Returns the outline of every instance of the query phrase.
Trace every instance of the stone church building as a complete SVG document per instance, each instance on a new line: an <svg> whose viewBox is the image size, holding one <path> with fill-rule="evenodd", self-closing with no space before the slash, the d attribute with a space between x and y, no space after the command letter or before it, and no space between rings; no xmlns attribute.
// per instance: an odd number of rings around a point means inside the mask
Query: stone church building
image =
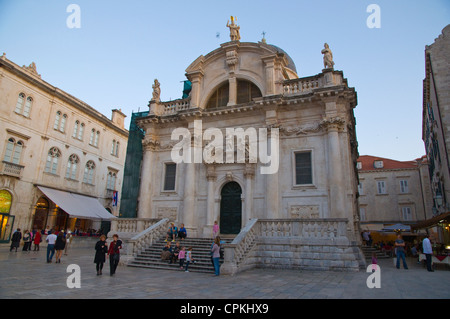
<svg viewBox="0 0 450 319"><path fill-rule="evenodd" d="M213 224L218 222L221 236L235 238L233 244L242 246L240 259L277 267L311 267L319 269L339 268L358 269L361 262L359 246L360 237L357 195L358 182L356 164L358 153L353 110L357 103L356 89L349 87L342 71L335 71L331 50L326 43L322 51L324 67L317 75L299 77L296 66L290 56L277 46L261 42L240 42L239 31L229 26L231 40L213 51L200 56L187 67L186 72L189 88L183 98L165 102L160 100L160 91L164 85L155 80L148 113L135 119L137 126L145 132L142 142L142 156L139 193L136 206L136 218L159 219L166 218L177 225L184 224L190 237L212 237ZM235 251L225 257L233 272L240 262ZM287 252L289 258L280 258L280 251ZM243 244L242 238L252 237ZM122 209L127 207L122 200Z"/></svg>

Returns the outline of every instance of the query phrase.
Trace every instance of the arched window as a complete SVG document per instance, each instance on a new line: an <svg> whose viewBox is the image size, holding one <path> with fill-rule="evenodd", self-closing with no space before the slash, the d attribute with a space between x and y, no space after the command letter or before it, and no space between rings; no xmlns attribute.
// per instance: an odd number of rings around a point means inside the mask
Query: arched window
<svg viewBox="0 0 450 319"><path fill-rule="evenodd" d="M57 173L58 165L59 158L61 157L61 153L59 149L55 147L52 147L49 151L48 153L46 165L45 170L45 172L53 174L55 174Z"/></svg>
<svg viewBox="0 0 450 319"><path fill-rule="evenodd" d="M24 93L20 93L18 97L18 99L16 105L15 112L21 114L22 114L22 110L24 103L25 99L25 95Z"/></svg>
<svg viewBox="0 0 450 319"><path fill-rule="evenodd" d="M229 94L229 83L228 81L219 87L218 87L211 96L207 104L207 108L215 108L223 106L225 106L228 104Z"/></svg>
<svg viewBox="0 0 450 319"><path fill-rule="evenodd" d="M6 148L4 159L4 161L15 164L19 164L20 163L21 153L24 146L23 142L21 141L20 140L16 142L13 138L9 138L7 143Z"/></svg>
<svg viewBox="0 0 450 319"><path fill-rule="evenodd" d="M261 92L257 86L253 83L246 80L238 79L237 82L236 100L236 104L241 104L250 102L255 98L262 96ZM210 97L206 107L209 108L213 108L222 107L227 105L229 101L229 82L226 82L217 88Z"/></svg>
<svg viewBox="0 0 450 319"><path fill-rule="evenodd" d="M79 161L79 157L75 154L73 154L69 156L66 173L66 178L71 179L76 179L77 174L77 170Z"/></svg>
<svg viewBox="0 0 450 319"><path fill-rule="evenodd" d="M93 184L93 181L95 169L95 163L91 160L86 163L86 164L84 172L83 182L89 184Z"/></svg>
<svg viewBox="0 0 450 319"><path fill-rule="evenodd" d="M81 123L78 131L78 138L79 140L83 140L84 129L85 125L84 123Z"/></svg>
<svg viewBox="0 0 450 319"><path fill-rule="evenodd" d="M21 92L18 97L17 104L16 102L15 112L22 115L26 117L29 117L32 105L33 99L29 95L27 98L25 94Z"/></svg>
<svg viewBox="0 0 450 319"><path fill-rule="evenodd" d="M119 147L120 144L119 141L113 140L111 150L111 155L118 157Z"/></svg>
<svg viewBox="0 0 450 319"><path fill-rule="evenodd" d="M29 115L30 113L33 100L29 95L26 100L24 109L23 111L23 115L27 117L29 117Z"/></svg>
<svg viewBox="0 0 450 319"><path fill-rule="evenodd" d="M115 186L117 175L117 173L112 171L109 171L107 177L107 189L110 190L115 190Z"/></svg>
<svg viewBox="0 0 450 319"><path fill-rule="evenodd" d="M64 133L65 131L65 127L67 119L67 114L62 114L62 112L61 111L57 111L54 124L54 129Z"/></svg>
<svg viewBox="0 0 450 319"><path fill-rule="evenodd" d="M11 205L12 201L12 196L10 192L6 190L0 190L0 213L7 214L11 213L10 212ZM0 225L2 228L1 230L3 230L3 226L5 225Z"/></svg>
<svg viewBox="0 0 450 319"><path fill-rule="evenodd" d="M79 120L75 121L74 129L72 137L75 138L77 138L78 134L79 126L80 126L80 122L78 121Z"/></svg>
<svg viewBox="0 0 450 319"><path fill-rule="evenodd" d="M99 138L100 132L95 130L96 129L92 129L91 131L90 140L89 144L93 146L98 147Z"/></svg>
<svg viewBox="0 0 450 319"><path fill-rule="evenodd" d="M261 92L257 86L251 82L250 81L242 80L238 80L237 83L237 99L236 103L241 104L250 102L255 98L260 97L262 96Z"/></svg>

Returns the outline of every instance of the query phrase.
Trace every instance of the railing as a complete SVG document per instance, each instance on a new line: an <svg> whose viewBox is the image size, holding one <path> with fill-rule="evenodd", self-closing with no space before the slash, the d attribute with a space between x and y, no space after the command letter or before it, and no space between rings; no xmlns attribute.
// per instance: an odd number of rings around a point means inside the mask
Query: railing
<svg viewBox="0 0 450 319"><path fill-rule="evenodd" d="M19 177L20 179L24 166L20 165L5 161L2 161L1 170L1 174L17 177Z"/></svg>
<svg viewBox="0 0 450 319"><path fill-rule="evenodd" d="M133 257L144 249L153 244L154 241L157 240L167 231L169 220L168 218L164 218L138 234L133 237L127 241L127 253L128 257Z"/></svg>
<svg viewBox="0 0 450 319"><path fill-rule="evenodd" d="M320 77L318 76L312 76L314 77L310 77L302 78L286 81L283 84L283 91L285 95L294 94L299 94L308 93L312 91L314 89L318 88L322 86L322 82Z"/></svg>
<svg viewBox="0 0 450 319"><path fill-rule="evenodd" d="M346 233L348 220L346 219L253 219L241 231L231 244L224 245L225 255L224 263L221 268L221 272L225 274L234 274L238 271L256 265L256 259L250 260L249 256L251 252L257 250L257 246L262 243L277 243L291 241L295 241L295 245L333 245L337 246L350 244Z"/></svg>
<svg viewBox="0 0 450 319"><path fill-rule="evenodd" d="M160 102L163 106L163 110L162 115L170 115L178 113L180 111L186 110L190 108L190 98L185 98L187 99L181 99L165 102Z"/></svg>
<svg viewBox="0 0 450 319"><path fill-rule="evenodd" d="M236 238L231 243L224 246L224 263L222 267L222 272L231 274L235 273L240 264L248 254L251 249L255 247L257 241L257 237L259 232L259 225L257 219L253 219L249 221L247 226L243 228Z"/></svg>
<svg viewBox="0 0 450 319"><path fill-rule="evenodd" d="M161 219L138 218L118 218L111 221L111 231L119 233L131 233L140 232L144 230L157 223Z"/></svg>
<svg viewBox="0 0 450 319"><path fill-rule="evenodd" d="M343 79L343 75L341 71L327 71L314 76L307 77L283 81L283 94L285 95L306 94L311 92L316 89L344 84L346 84L346 80Z"/></svg>
<svg viewBox="0 0 450 319"><path fill-rule="evenodd" d="M346 231L347 219L276 219L274 220L259 220L260 226L260 236L264 238L279 238L294 237L310 239L318 239L331 240L339 238L346 238Z"/></svg>

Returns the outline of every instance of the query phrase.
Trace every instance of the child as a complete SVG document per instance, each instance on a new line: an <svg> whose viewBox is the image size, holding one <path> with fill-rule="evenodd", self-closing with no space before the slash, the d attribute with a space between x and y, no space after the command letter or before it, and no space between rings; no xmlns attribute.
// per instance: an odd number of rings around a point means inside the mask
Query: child
<svg viewBox="0 0 450 319"><path fill-rule="evenodd" d="M186 253L184 245L179 252L178 257L180 266L180 270L184 269L183 268L183 266L185 259L185 255Z"/></svg>
<svg viewBox="0 0 450 319"><path fill-rule="evenodd" d="M372 272L375 272L377 269L377 257L375 252L373 252L372 255Z"/></svg>
<svg viewBox="0 0 450 319"><path fill-rule="evenodd" d="M192 257L192 247L189 247L187 252L186 253L186 263L185 272L189 272L188 269L189 265L191 261L195 261L194 260Z"/></svg>
<svg viewBox="0 0 450 319"><path fill-rule="evenodd" d="M213 231L213 238L214 240L217 236L219 232L219 227L217 221L214 222Z"/></svg>

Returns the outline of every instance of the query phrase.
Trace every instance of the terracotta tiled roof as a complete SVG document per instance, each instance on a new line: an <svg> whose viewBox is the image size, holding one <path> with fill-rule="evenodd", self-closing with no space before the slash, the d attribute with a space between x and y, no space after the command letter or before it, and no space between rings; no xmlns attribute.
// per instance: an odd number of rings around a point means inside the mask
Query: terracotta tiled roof
<svg viewBox="0 0 450 319"><path fill-rule="evenodd" d="M381 157L372 156L368 155L363 155L358 158L357 162L360 162L362 166L359 170L360 171L378 170L399 169L417 168L419 166L415 160L411 161L398 161ZM384 167L380 168L375 168L375 161L382 161Z"/></svg>

